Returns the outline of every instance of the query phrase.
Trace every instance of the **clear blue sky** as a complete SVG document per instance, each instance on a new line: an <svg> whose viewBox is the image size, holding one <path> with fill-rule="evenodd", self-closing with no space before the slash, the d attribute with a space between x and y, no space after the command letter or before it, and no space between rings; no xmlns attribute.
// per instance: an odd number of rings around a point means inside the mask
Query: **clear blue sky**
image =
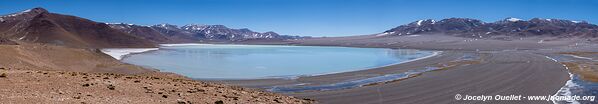
<svg viewBox="0 0 598 104"><path fill-rule="evenodd" d="M5 0L0 3L0 14L7 14L35 7L42 7L47 9L51 12L73 15L101 22L120 22L147 25L166 23L181 25L193 23L202 24L220 24L235 28L249 28L258 32L274 31L282 34L310 36L336 36L359 35L378 33L397 26L421 19L440 19L454 17L476 18L487 22L491 22L509 17L528 19L536 17L547 18L557 18L575 20L584 20L594 23L598 23L598 0L193 0L83 0Z"/></svg>

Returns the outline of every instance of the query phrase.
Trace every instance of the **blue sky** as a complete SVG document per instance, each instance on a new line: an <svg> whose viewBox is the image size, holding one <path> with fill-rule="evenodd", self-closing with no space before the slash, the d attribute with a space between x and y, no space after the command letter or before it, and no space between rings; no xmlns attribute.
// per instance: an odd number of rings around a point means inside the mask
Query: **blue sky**
<svg viewBox="0 0 598 104"><path fill-rule="evenodd" d="M166 23L181 25L194 23L199 24L221 24L233 28L248 28L259 32L274 31L281 34L309 36L336 36L359 35L378 33L403 24L422 19L434 19L438 20L453 17L459 17L480 19L487 22L492 22L509 17L528 19L536 17L545 18L555 18L575 20L583 20L593 23L598 23L598 0L94 0L7 0L0 3L0 14L7 14L35 7L42 7L47 9L51 12L73 15L101 22L120 22L147 25Z"/></svg>

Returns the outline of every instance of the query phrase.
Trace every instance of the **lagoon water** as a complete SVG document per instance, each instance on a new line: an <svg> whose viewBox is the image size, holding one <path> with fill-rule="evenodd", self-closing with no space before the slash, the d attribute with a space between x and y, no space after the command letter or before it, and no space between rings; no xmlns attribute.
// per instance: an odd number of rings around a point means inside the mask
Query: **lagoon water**
<svg viewBox="0 0 598 104"><path fill-rule="evenodd" d="M407 49L360 48L338 47L306 46L288 46L266 45L223 45L201 44L193 45L174 45L162 46L159 50L130 55L122 60L127 63L158 69L164 71L178 73L192 78L205 79L247 79L277 77L289 77L305 75L323 74L341 72L360 70L394 64L432 55L432 51L423 51Z"/></svg>

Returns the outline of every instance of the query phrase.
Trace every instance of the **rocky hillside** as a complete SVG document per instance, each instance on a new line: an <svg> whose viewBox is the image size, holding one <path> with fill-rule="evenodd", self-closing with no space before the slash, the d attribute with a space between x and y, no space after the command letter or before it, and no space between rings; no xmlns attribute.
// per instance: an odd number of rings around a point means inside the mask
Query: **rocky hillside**
<svg viewBox="0 0 598 104"><path fill-rule="evenodd" d="M525 20L514 18L509 18L491 23L487 23L479 20L466 18L450 18L437 21L430 19L424 20L420 20L388 30L378 35L381 36L395 36L428 33L439 33L464 37L481 38L485 38L497 36L522 37L544 36L564 38L569 37L589 37L593 38L598 37L598 26L584 21L577 21L554 19L548 19L534 18L530 20Z"/></svg>
<svg viewBox="0 0 598 104"><path fill-rule="evenodd" d="M52 13L42 8L34 8L17 13L1 16L0 17L0 37L15 41L23 42L42 43L52 44L75 47L90 47L94 48L117 47L154 47L157 45L145 39L113 29L106 24L97 22L73 16Z"/></svg>

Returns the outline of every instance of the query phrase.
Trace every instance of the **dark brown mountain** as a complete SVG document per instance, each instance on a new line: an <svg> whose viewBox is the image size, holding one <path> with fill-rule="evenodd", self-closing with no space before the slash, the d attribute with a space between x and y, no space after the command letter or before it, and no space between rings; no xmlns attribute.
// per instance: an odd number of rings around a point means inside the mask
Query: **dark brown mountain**
<svg viewBox="0 0 598 104"><path fill-rule="evenodd" d="M22 12L6 15L0 17L0 37L15 41L26 42L53 44L74 47L106 48L111 47L155 47L156 44L137 36L132 35L116 30L105 24L73 16L51 13L42 8L34 8Z"/></svg>
<svg viewBox="0 0 598 104"><path fill-rule="evenodd" d="M523 20L515 18L507 18L503 20L492 23L486 23L480 20L465 18L451 18L438 21L429 19L417 21L388 30L379 35L382 36L394 36L418 34L426 34L424 33L432 34L436 33L459 36L461 37L488 38L496 36L525 37L543 36L564 38L571 37L593 38L598 37L598 26L584 21L575 21L555 19L546 19L534 18L530 20Z"/></svg>

